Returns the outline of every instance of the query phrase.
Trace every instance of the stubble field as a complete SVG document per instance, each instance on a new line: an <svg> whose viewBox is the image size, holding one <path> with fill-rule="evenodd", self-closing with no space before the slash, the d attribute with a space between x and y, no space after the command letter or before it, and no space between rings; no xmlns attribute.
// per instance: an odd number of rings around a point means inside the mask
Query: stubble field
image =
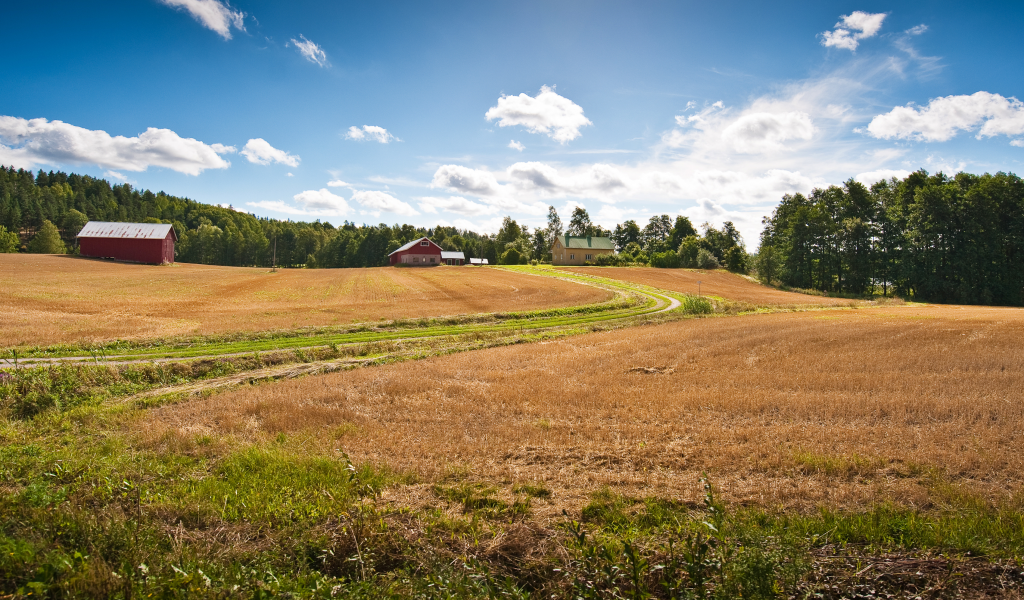
<svg viewBox="0 0 1024 600"><path fill-rule="evenodd" d="M315 453L346 452L354 459L414 474L423 482L443 481L452 471L507 487L533 483L551 489L551 501L535 508L550 517L580 509L594 492L606 488L622 495L696 501L701 491L695 484L701 472L709 473L730 503L809 513L822 506L855 511L884 501L915 508L935 507L952 488L995 505L1020 497L1024 471L1022 440L1024 373L1024 310L971 307L899 307L778 314L694 320L601 333L538 344L501 348L249 388L153 410L141 423L148 445L207 436L243 443L267 441L282 433L301 436ZM391 491L402 503L429 504L436 501L427 485Z"/></svg>
<svg viewBox="0 0 1024 600"><path fill-rule="evenodd" d="M32 346L83 341L92 342L116 339L138 339L288 329L372 321L502 311L520 311L579 305L603 301L612 296L605 290L549 278L532 277L490 268L440 267L431 269L391 268L312 270L290 269L271 273L266 269L181 264L159 267L46 255L0 254L0 315L0 347Z"/></svg>
<svg viewBox="0 0 1024 600"><path fill-rule="evenodd" d="M779 290L757 284L748 279L725 270L702 271L689 269L670 269L627 267L556 267L557 270L608 278L688 294L700 294L719 297L756 306L769 306L773 307L844 306L852 304L850 300L809 295Z"/></svg>

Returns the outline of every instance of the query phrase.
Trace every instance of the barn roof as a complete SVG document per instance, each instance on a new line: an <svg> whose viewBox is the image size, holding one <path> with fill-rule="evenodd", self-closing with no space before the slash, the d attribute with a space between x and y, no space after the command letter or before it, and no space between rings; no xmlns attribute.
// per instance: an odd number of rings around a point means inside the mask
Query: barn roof
<svg viewBox="0 0 1024 600"><path fill-rule="evenodd" d="M169 232L176 241L177 237L172 225L166 224L130 223L108 222L89 221L78 234L78 238L104 238L161 240L166 238Z"/></svg>
<svg viewBox="0 0 1024 600"><path fill-rule="evenodd" d="M429 242L434 246L440 249L438 245L428 238L426 237L422 237L415 240L409 242L389 254L389 256L412 248L422 241L425 240Z"/></svg>
<svg viewBox="0 0 1024 600"><path fill-rule="evenodd" d="M609 237L583 236L577 236L563 235L562 242L565 248L588 248L614 250L614 243Z"/></svg>
<svg viewBox="0 0 1024 600"><path fill-rule="evenodd" d="M463 252L459 251L443 251L442 249L441 255L443 260L450 259L458 259L465 260L465 256Z"/></svg>

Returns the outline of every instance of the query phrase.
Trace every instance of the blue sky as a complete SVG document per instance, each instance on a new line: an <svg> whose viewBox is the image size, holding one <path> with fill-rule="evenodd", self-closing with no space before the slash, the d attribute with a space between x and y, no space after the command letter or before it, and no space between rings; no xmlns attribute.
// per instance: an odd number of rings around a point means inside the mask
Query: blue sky
<svg viewBox="0 0 1024 600"><path fill-rule="evenodd" d="M445 224L491 233L506 214L532 226L543 225L548 205L556 205L565 220L578 203L605 227L632 218L643 224L652 214L686 214L696 223L734 220L753 250L763 217L786 194L855 178L867 182L916 169L1020 172L1024 153L1024 54L1018 48L1024 5L1017 3L905 2L445 2L263 2L242 0L139 0L131 2L21 4L5 6L6 31L0 40L4 61L0 99L0 164L77 171L267 216L305 220Z"/></svg>

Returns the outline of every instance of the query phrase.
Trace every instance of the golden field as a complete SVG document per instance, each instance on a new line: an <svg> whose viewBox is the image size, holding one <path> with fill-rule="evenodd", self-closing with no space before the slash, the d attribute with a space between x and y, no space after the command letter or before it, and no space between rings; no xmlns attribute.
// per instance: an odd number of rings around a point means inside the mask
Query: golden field
<svg viewBox="0 0 1024 600"><path fill-rule="evenodd" d="M1019 496L1024 475L1024 344L1024 310L980 307L902 306L696 319L579 336L543 343L505 347L245 388L150 410L137 424L140 442L151 447L187 448L198 439L222 438L230 444L272 439L282 432L313 453L347 452L354 461L367 461L417 475L423 483L459 476L506 485L541 482L553 493L549 502L535 504L539 516L556 517L563 508L578 510L595 490L697 501L699 473L708 471L727 502L809 512L821 505L855 509L885 500L919 509L939 505L952 494L975 495L993 502ZM391 489L389 499L418 506L437 502L426 484Z"/></svg>
<svg viewBox="0 0 1024 600"><path fill-rule="evenodd" d="M741 276L722 270L705 271L686 269L663 269L647 267L556 267L560 270L619 280L687 294L698 294L698 280L700 294L721 297L729 300L747 303L758 306L790 306L797 307L813 305L825 306L850 305L850 300L810 295L783 291L761 285Z"/></svg>
<svg viewBox="0 0 1024 600"><path fill-rule="evenodd" d="M297 269L279 270L182 264L156 267L52 255L0 254L0 315L0 347L47 345L66 342L151 338L191 334L211 334L345 324L355 322L491 312L532 310L600 302L611 297L608 291L565 281L523 275L493 268L439 267L428 269L394 268L307 270Z"/></svg>

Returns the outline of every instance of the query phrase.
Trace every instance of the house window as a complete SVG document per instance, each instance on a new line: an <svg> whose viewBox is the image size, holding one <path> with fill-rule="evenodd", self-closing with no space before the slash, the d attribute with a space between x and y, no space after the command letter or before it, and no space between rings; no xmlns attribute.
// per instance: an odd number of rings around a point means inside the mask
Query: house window
<svg viewBox="0 0 1024 600"><path fill-rule="evenodd" d="M574 254L570 254L570 260L574 260L575 256Z"/></svg>
<svg viewBox="0 0 1024 600"><path fill-rule="evenodd" d="M430 263L434 263L435 262L435 258L433 257L430 258Z"/></svg>
<svg viewBox="0 0 1024 600"><path fill-rule="evenodd" d="M418 262L419 260L419 258L417 257L413 257L413 262Z"/></svg>
<svg viewBox="0 0 1024 600"><path fill-rule="evenodd" d="M425 240L420 242L420 246L425 247L429 246L429 242Z"/></svg>

